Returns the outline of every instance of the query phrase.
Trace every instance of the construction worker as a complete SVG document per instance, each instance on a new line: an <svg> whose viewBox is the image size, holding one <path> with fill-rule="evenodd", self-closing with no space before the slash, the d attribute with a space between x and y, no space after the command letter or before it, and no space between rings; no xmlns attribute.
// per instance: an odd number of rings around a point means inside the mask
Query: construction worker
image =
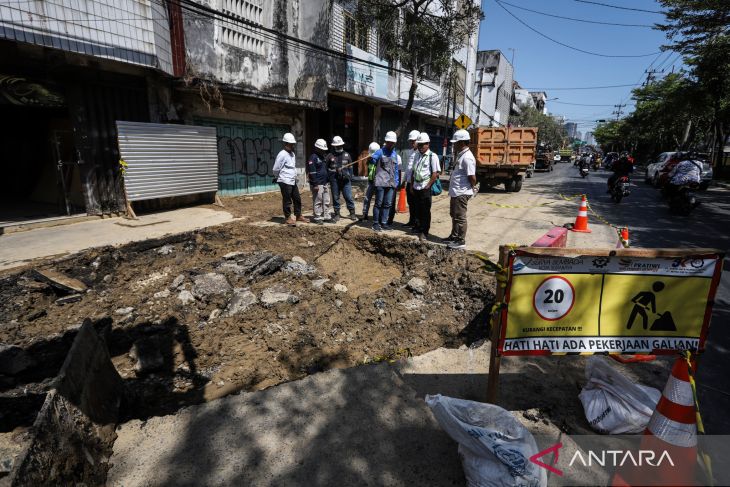
<svg viewBox="0 0 730 487"><path fill-rule="evenodd" d="M408 161L405 173L406 190L407 198L407 202L409 209L409 220L406 225L412 227L417 227L418 223L415 217L415 213L411 188L411 178L414 161L419 153L416 142L420 134L419 130L413 130L409 133L408 140L412 146L408 157Z"/></svg>
<svg viewBox="0 0 730 487"><path fill-rule="evenodd" d="M395 182L395 186L393 190L392 195L391 205L387 222L388 229L392 227L395 215L397 208L396 204L398 192L403 185L404 179L402 172L403 164L400 155L399 156L396 151L396 161Z"/></svg>
<svg viewBox="0 0 730 487"><path fill-rule="evenodd" d="M309 223L308 219L302 216L302 207L300 194L296 179L296 166L294 149L296 141L292 133L286 133L282 138L283 148L277 155L273 168L274 173L282 195L283 209L286 224L293 226L298 222L305 223ZM294 213L291 210L293 203Z"/></svg>
<svg viewBox="0 0 730 487"><path fill-rule="evenodd" d="M368 151L370 156L367 162L367 171L368 183L363 202L363 207L361 220L366 221L368 220L369 209L372 197L375 191L375 184L374 184L376 169L376 165L372 158L373 154L382 148L377 142L371 142L369 146Z"/></svg>
<svg viewBox="0 0 730 487"><path fill-rule="evenodd" d="M439 160L437 155L430 150L430 138L428 134L423 131L416 140L419 154L416 157L411 174L411 188L412 200L416 209L416 214L415 216L418 220L418 227L413 230L417 233L420 241L426 241L429 235L431 220L431 210L432 198L431 187L439 177L441 169Z"/></svg>
<svg viewBox="0 0 730 487"><path fill-rule="evenodd" d="M328 172L329 181L332 193L332 204L334 212L332 220L336 223L340 218L340 193L344 197L350 220L357 220L355 213L355 204L353 199L351 182L353 177L352 158L350 154L343 149L345 144L341 136L335 136L331 142L332 152L327 156Z"/></svg>
<svg viewBox="0 0 730 487"><path fill-rule="evenodd" d="M376 166L375 181L375 187L376 199L373 217L373 231L389 230L388 221L389 213L391 209L392 199L392 195L396 186L396 172L399 171L397 154L395 148L395 144L397 140L396 132L390 131L386 133L384 146L373 154L372 158Z"/></svg>
<svg viewBox="0 0 730 487"><path fill-rule="evenodd" d="M331 223L330 214L330 191L327 165L325 157L328 149L325 140L321 139L316 139L314 152L310 157L307 163L307 173L313 200L313 209L314 217L312 221L317 224L327 223Z"/></svg>
<svg viewBox="0 0 730 487"><path fill-rule="evenodd" d="M450 215L452 219L452 226L451 235L447 238L449 249L466 249L465 240L467 229L467 206L469 201L475 193L475 187L477 183L476 174L476 160L469 147L470 135L466 130L457 130L452 140L453 148L456 161L454 169L451 173L449 184L450 208Z"/></svg>

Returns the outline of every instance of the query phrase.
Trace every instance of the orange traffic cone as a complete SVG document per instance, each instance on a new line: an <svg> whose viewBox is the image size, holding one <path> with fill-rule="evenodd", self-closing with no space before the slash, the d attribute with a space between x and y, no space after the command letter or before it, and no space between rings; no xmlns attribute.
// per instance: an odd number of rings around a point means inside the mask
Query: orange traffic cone
<svg viewBox="0 0 730 487"><path fill-rule="evenodd" d="M408 208L406 202L407 197L406 194L406 190L405 188L401 188L399 192L398 201L397 212L400 213L406 213L408 212Z"/></svg>
<svg viewBox="0 0 730 487"><path fill-rule="evenodd" d="M581 204L578 215L576 218L574 226L571 230L576 232L591 233L591 231L588 227L587 203L587 199L585 195L582 196Z"/></svg>
<svg viewBox="0 0 730 487"><path fill-rule="evenodd" d="M697 434L696 411L693 392L689 379L688 364L684 358L679 358L675 363L662 395L642 437L640 450L655 452L656 468L636 467L618 472L614 476L612 482L613 486L662 485L696 485L695 468L697 461Z"/></svg>
<svg viewBox="0 0 730 487"><path fill-rule="evenodd" d="M628 248L629 246L629 231L627 227L622 227L619 232L619 240L616 246L616 248Z"/></svg>

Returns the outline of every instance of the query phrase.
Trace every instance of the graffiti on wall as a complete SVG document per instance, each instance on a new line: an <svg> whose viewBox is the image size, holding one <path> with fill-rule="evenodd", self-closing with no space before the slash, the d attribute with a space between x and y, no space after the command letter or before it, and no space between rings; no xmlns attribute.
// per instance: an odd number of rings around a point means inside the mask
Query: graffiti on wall
<svg viewBox="0 0 730 487"><path fill-rule="evenodd" d="M219 176L239 175L252 176L273 176L274 155L281 149L280 137L268 137L250 138L218 136Z"/></svg>

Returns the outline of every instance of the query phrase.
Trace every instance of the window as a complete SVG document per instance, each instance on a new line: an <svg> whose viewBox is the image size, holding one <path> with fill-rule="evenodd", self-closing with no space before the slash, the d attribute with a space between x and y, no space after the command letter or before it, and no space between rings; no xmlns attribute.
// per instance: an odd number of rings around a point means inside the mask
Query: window
<svg viewBox="0 0 730 487"><path fill-rule="evenodd" d="M357 22L356 19L350 14L344 11L344 40L345 44L350 44L364 51L369 52L369 32L370 30L367 25ZM346 45L342 47L346 49Z"/></svg>
<svg viewBox="0 0 730 487"><path fill-rule="evenodd" d="M226 22L221 24L220 38L220 42L256 54L265 55L266 51L263 39L259 33L253 31L247 24L232 22ZM259 24L263 24L263 8L261 4L261 0L223 0L223 12L232 16L238 19Z"/></svg>

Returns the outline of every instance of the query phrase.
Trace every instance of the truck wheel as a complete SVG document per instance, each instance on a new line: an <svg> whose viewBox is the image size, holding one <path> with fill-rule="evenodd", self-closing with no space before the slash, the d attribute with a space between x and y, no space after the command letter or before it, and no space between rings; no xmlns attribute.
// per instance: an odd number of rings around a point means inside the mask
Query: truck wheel
<svg viewBox="0 0 730 487"><path fill-rule="evenodd" d="M513 179L509 179L511 180L506 180L504 183L506 192L515 192L516 190L516 181Z"/></svg>
<svg viewBox="0 0 730 487"><path fill-rule="evenodd" d="M515 187L514 192L519 192L522 188L523 181L522 178L519 178L519 179L515 181Z"/></svg>
<svg viewBox="0 0 730 487"><path fill-rule="evenodd" d="M526 172L526 176L527 178L531 178L533 174L531 173L533 172L530 171Z"/></svg>

